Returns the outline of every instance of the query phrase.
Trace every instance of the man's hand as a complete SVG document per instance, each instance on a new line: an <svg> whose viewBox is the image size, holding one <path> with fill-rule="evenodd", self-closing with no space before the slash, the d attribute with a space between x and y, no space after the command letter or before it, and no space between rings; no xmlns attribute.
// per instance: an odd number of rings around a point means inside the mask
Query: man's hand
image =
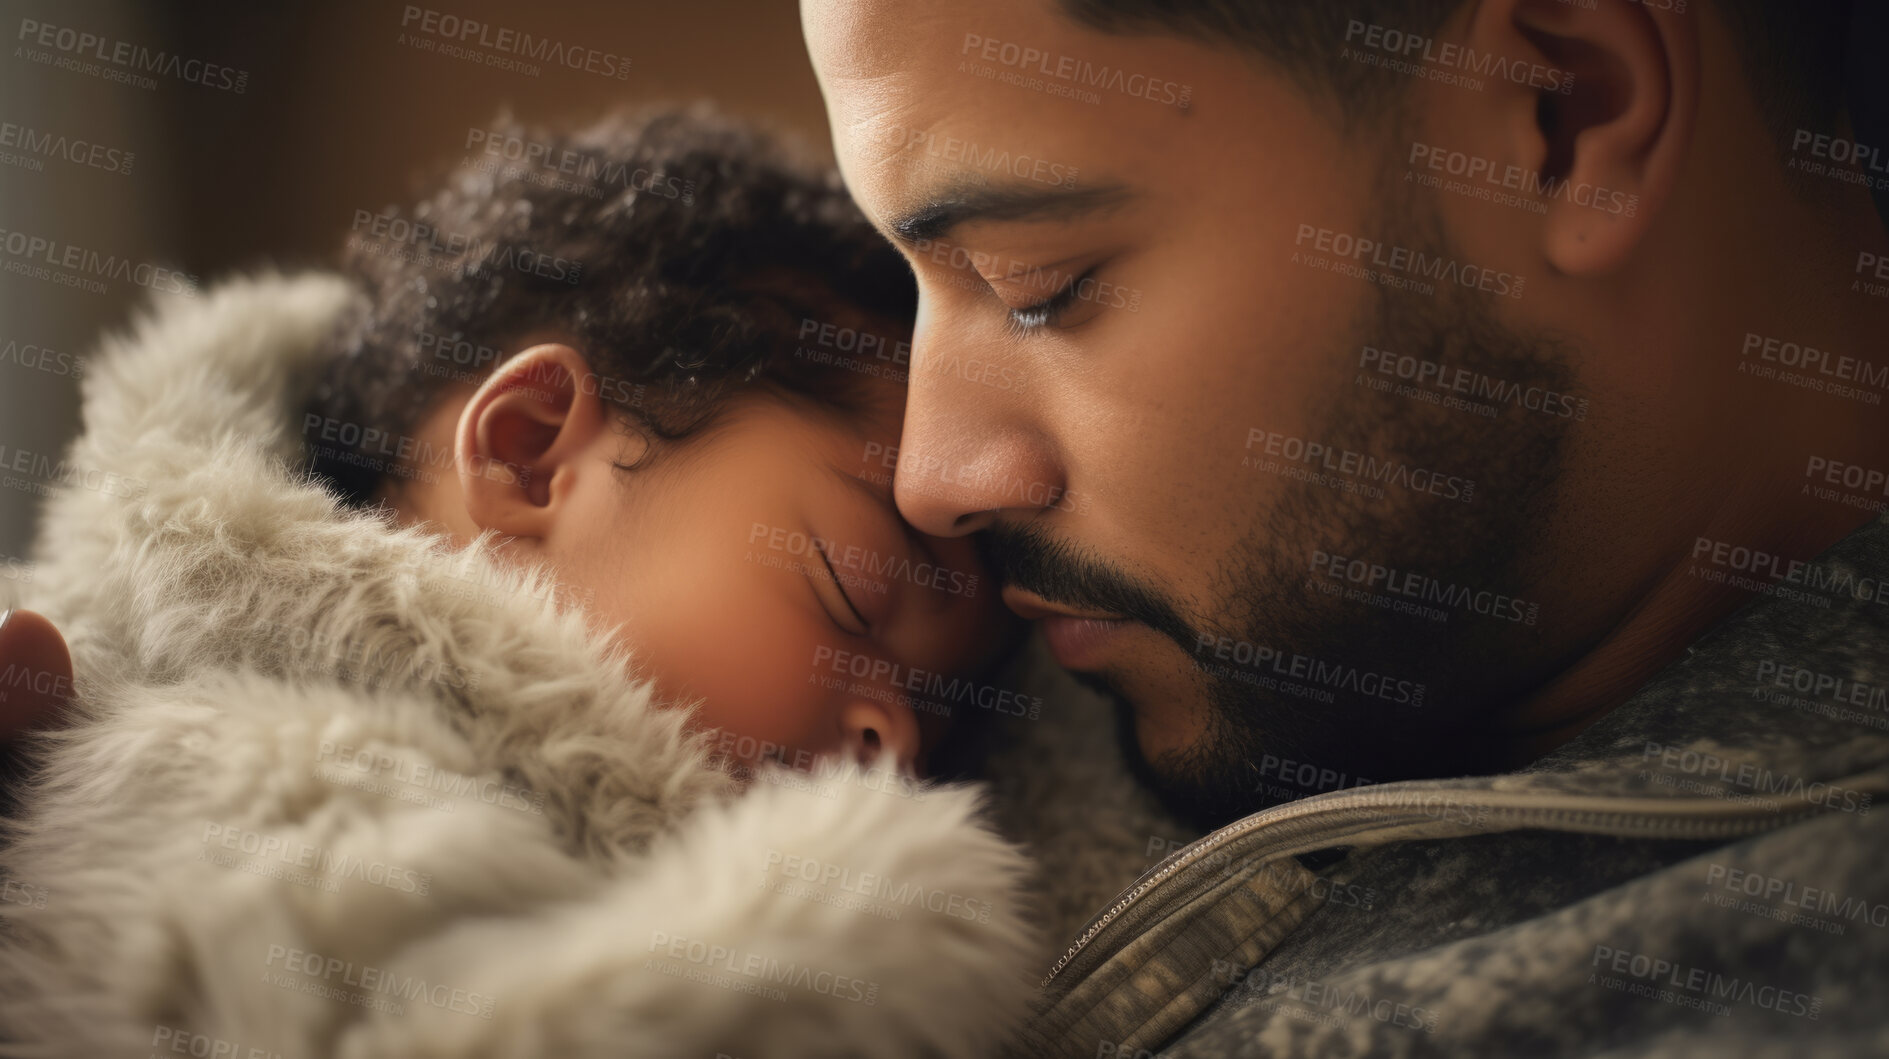
<svg viewBox="0 0 1889 1059"><path fill-rule="evenodd" d="M66 642L50 621L33 611L15 610L0 613L0 742L11 741L25 731L51 725L72 692L72 664Z"/></svg>

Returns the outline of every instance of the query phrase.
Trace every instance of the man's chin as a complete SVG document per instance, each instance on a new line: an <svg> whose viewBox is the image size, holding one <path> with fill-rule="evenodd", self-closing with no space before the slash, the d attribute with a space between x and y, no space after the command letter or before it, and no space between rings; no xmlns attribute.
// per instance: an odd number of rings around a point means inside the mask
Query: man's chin
<svg viewBox="0 0 1889 1059"><path fill-rule="evenodd" d="M1128 770L1174 816L1197 829L1212 830L1268 808L1328 791L1395 777L1354 759L1358 744L1303 709L1275 706L1266 721L1254 716L1252 700L1236 705L1211 696L1198 712L1182 715L1206 719L1192 726L1166 714L1152 715L1138 689L1131 697L1116 680L1092 674L1074 674L1077 681L1104 696L1111 704L1117 741ZM1421 742L1417 732L1398 741L1411 745Z"/></svg>
<svg viewBox="0 0 1889 1059"><path fill-rule="evenodd" d="M1258 770L1250 765L1215 763L1213 750L1226 748L1211 727L1194 733L1191 739L1176 746L1173 731L1163 730L1157 735L1145 730L1154 723L1111 678L1093 673L1074 673L1076 681L1105 697L1110 702L1119 749L1132 776L1153 794L1172 815L1200 831L1217 828L1266 807L1261 786L1255 782ZM1162 747L1151 753L1143 748L1150 743Z"/></svg>
<svg viewBox="0 0 1889 1059"><path fill-rule="evenodd" d="M1130 770L1142 784L1152 791L1165 809L1187 825L1203 832L1217 829L1267 807L1250 786L1218 780L1202 774L1175 755L1167 755L1152 763L1134 748L1123 747Z"/></svg>

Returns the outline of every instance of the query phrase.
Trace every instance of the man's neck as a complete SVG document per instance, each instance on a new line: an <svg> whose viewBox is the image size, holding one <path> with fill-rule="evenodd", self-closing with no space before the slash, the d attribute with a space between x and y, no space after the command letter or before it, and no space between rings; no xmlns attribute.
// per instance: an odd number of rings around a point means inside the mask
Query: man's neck
<svg viewBox="0 0 1889 1059"><path fill-rule="evenodd" d="M1627 700L1704 633L1764 591L1765 583L1785 584L1790 562L1805 563L1876 518L1889 490L1837 489L1848 501L1816 494L1811 458L1824 456L1889 473L1889 419L1883 404L1889 385L1859 386L1862 395L1833 393L1814 366L1797 372L1811 381L1734 376L1748 398L1743 409L1728 400L1710 411L1728 430L1711 480L1702 479L1693 496L1672 501L1689 514L1666 531L1663 556L1646 591L1572 664L1501 713L1479 757L1492 772L1523 766L1574 738ZM1889 299L1855 289L1854 264L1859 251L1889 243L1884 227L1864 198L1854 197L1846 214L1809 221L1810 213L1785 210L1751 227L1754 246L1770 247L1755 270L1745 261L1723 270L1723 296L1697 318L1698 360L1720 379L1737 370L1737 353L1753 331L1791 338L1816 338L1833 358L1845 355L1875 371L1889 371ZM1763 556L1756 569L1738 570L1736 556Z"/></svg>

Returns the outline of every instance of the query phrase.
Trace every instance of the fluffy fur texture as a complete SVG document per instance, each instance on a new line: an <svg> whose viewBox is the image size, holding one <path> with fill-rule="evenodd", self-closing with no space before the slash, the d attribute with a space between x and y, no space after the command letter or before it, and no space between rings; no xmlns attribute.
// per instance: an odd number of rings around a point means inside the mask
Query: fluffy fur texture
<svg viewBox="0 0 1889 1059"><path fill-rule="evenodd" d="M744 792L706 762L703 748L573 608L560 606L548 577L502 570L483 542L463 551L378 513L347 510L303 476L294 406L321 336L351 295L331 276L259 277L161 308L106 346L85 386L83 435L68 456L76 475L46 506L28 603L67 633L78 678L74 724L43 739L44 766L1 858L0 873L44 900L1 903L0 1011L7 1055L139 1056L185 1033L282 1056L989 1055L1021 1020L1045 956L1019 909L1026 859L980 821L979 793L969 788L904 789L855 773L820 780L774 772Z"/></svg>

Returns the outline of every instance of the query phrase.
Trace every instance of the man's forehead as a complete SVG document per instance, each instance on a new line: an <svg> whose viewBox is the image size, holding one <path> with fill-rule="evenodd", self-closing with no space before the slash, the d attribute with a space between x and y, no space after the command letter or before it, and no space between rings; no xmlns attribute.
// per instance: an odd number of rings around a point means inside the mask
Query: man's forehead
<svg viewBox="0 0 1889 1059"><path fill-rule="evenodd" d="M1120 137L1128 136L1145 146L1171 137L1186 120L1186 85L1130 65L1140 40L1098 34L1074 23L1044 1L920 3L912 10L886 0L807 0L808 39L825 89L835 144L849 187L880 223L919 207L946 191L982 185L1012 185L1028 190L1090 186L1102 162L1121 168Z"/></svg>
<svg viewBox="0 0 1889 1059"><path fill-rule="evenodd" d="M936 51L936 43L952 35L953 26L982 6L981 0L968 0L956 6L936 0L803 0L802 23L812 61L823 79L870 80L910 68L911 60Z"/></svg>

